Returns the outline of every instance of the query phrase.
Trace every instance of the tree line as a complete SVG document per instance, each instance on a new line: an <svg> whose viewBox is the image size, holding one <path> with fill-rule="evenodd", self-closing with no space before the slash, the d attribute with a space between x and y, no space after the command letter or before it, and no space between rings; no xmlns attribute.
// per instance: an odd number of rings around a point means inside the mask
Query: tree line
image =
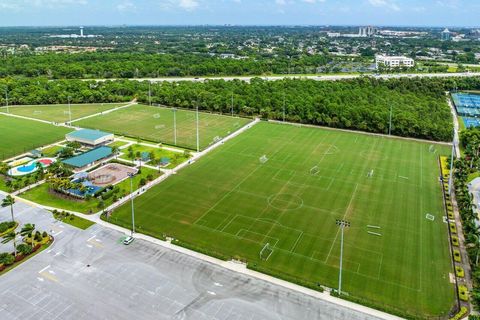
<svg viewBox="0 0 480 320"><path fill-rule="evenodd" d="M8 88L10 104L47 104L66 103L69 96L72 97L72 103L116 102L130 101L135 98L142 102L181 108L196 108L210 112L248 116L260 116L267 119L283 120L284 116L287 121L380 133L388 133L390 122L390 111L392 122L391 133L395 135L435 140L450 141L452 137L452 119L445 92L453 88L464 89L480 89L480 78L447 78L443 79L411 78L403 78L386 80L367 77L338 81L318 81L293 79L273 81L266 81L260 78L251 79L250 83L242 81L209 80L204 82L190 82L186 81L173 83L164 82L151 84L149 97L149 83L126 80L106 81L102 82L74 80L64 80L50 81L44 78L26 79L5 78L0 80L0 88ZM1 103L5 105L5 98L2 94Z"/></svg>

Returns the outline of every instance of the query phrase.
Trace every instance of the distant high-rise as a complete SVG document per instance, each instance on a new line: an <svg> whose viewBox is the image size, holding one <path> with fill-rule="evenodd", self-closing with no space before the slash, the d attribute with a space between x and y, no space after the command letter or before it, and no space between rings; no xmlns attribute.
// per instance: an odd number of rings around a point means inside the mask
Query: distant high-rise
<svg viewBox="0 0 480 320"><path fill-rule="evenodd" d="M449 28L445 28L441 33L441 37L442 41L447 41L451 40L451 32L447 29Z"/></svg>
<svg viewBox="0 0 480 320"><path fill-rule="evenodd" d="M371 37L376 33L376 29L375 28L371 26L366 26L368 27L359 27L359 31L358 35L361 37Z"/></svg>
<svg viewBox="0 0 480 320"><path fill-rule="evenodd" d="M80 37L84 37L83 26L81 26L80 29Z"/></svg>

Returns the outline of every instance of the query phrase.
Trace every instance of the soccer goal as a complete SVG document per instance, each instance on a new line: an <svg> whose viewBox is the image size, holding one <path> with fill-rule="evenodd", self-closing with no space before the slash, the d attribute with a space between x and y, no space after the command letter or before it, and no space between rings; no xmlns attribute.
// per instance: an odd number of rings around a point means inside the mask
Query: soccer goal
<svg viewBox="0 0 480 320"><path fill-rule="evenodd" d="M374 170L373 169L369 171L367 175L367 177L371 178L369 177L373 177L374 173Z"/></svg>
<svg viewBox="0 0 480 320"><path fill-rule="evenodd" d="M430 145L429 148L429 152L434 153L436 153L436 149L434 145Z"/></svg>
<svg viewBox="0 0 480 320"><path fill-rule="evenodd" d="M69 111L65 110L63 111L64 115L69 115L72 113Z"/></svg>
<svg viewBox="0 0 480 320"><path fill-rule="evenodd" d="M214 136L213 142L215 143L221 140L222 138L220 136L216 136L215 138Z"/></svg>
<svg viewBox="0 0 480 320"><path fill-rule="evenodd" d="M315 166L311 168L310 171L310 175L316 176L317 174L318 176L319 171L320 171L318 166Z"/></svg>
<svg viewBox="0 0 480 320"><path fill-rule="evenodd" d="M266 155L264 155L259 158L260 163L264 164L265 163L269 160Z"/></svg>
<svg viewBox="0 0 480 320"><path fill-rule="evenodd" d="M273 252L273 247L272 249L269 243L266 243L262 249L261 250L259 254L260 259L264 261L267 261L269 257L270 257Z"/></svg>

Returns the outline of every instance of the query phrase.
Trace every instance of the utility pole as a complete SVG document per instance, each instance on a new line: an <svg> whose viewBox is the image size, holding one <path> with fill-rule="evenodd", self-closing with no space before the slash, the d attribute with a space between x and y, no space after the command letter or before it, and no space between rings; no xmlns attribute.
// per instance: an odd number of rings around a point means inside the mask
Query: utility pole
<svg viewBox="0 0 480 320"><path fill-rule="evenodd" d="M343 256L343 252L344 232L344 228L346 227L350 227L350 222L346 221L347 220L336 219L336 225L340 227L341 231L341 249L340 256L339 275L339 283L338 292L340 296L341 294L342 280L342 272Z"/></svg>
<svg viewBox="0 0 480 320"><path fill-rule="evenodd" d="M148 92L149 96L149 106L152 106L151 97L151 81L149 81L149 94Z"/></svg>
<svg viewBox="0 0 480 320"><path fill-rule="evenodd" d="M451 156L450 163L450 172L448 186L448 194L451 195L452 186L453 178L453 168L455 149L455 141L453 141L452 146Z"/></svg>
<svg viewBox="0 0 480 320"><path fill-rule="evenodd" d="M173 112L174 126L174 145L177 145L177 136L176 119L176 110L177 112L176 108L173 108Z"/></svg>
<svg viewBox="0 0 480 320"><path fill-rule="evenodd" d="M133 179L134 175L133 173L129 173L128 176L130 177L131 193L131 208L132 224L132 228L131 233L132 237L135 232L135 227L134 210L134 206L133 183Z"/></svg>
<svg viewBox="0 0 480 320"><path fill-rule="evenodd" d="M392 123L392 112L393 106L391 103L390 108L389 124L389 135L391 135Z"/></svg>
<svg viewBox="0 0 480 320"><path fill-rule="evenodd" d="M198 104L198 100L197 98L196 113L196 128L197 142L196 140L197 146L197 151L198 153L200 148L199 145L199 117Z"/></svg>
<svg viewBox="0 0 480 320"><path fill-rule="evenodd" d="M69 125L71 125L72 120L71 105L71 98L72 97L68 96L68 100L69 116Z"/></svg>
<svg viewBox="0 0 480 320"><path fill-rule="evenodd" d="M8 94L8 89L6 86L5 91L6 107L7 113L9 113L9 109Z"/></svg>

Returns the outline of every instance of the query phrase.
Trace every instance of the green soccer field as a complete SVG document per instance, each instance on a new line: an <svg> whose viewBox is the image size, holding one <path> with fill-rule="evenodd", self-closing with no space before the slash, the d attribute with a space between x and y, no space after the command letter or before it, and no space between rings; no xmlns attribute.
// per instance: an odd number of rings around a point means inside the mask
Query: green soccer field
<svg viewBox="0 0 480 320"><path fill-rule="evenodd" d="M60 123L69 122L70 117L68 105L63 105L58 104L54 105L40 105L18 106L10 106L8 110L13 114L32 118ZM72 114L71 117L72 120L78 119L83 117L98 113L128 104L129 103L106 103L104 104L72 104L70 108ZM0 112L7 112L6 107L1 107Z"/></svg>
<svg viewBox="0 0 480 320"><path fill-rule="evenodd" d="M352 226L345 229L343 290L353 296L379 307L421 316L445 315L454 304L454 287L449 281L449 274L452 270L447 237L447 225L442 221L444 216L437 158L441 154L448 154L448 147L390 138L315 128L302 128L288 125L260 123L157 186L135 200L136 223L139 231L160 236L166 234L211 253L246 259L249 263L272 274L294 277L313 285L319 283L336 289L339 269L340 235L335 219L346 219ZM125 204L113 214L111 222L130 227L130 206ZM268 242L272 250L264 250L262 260L259 253ZM434 217L433 221L426 218L427 213Z"/></svg>
<svg viewBox="0 0 480 320"><path fill-rule="evenodd" d="M75 122L76 125L81 127L99 129L122 135L175 145L194 149L196 148L196 113L192 111L182 110L176 110L176 117L177 139L175 144L174 136L174 113L171 108L153 107L142 105L136 105L110 113ZM214 114L199 113L199 125L200 147L202 149L214 142L216 137L223 137L247 124L251 120L243 118L239 118Z"/></svg>
<svg viewBox="0 0 480 320"><path fill-rule="evenodd" d="M25 152L41 146L56 142L56 141L63 140L66 134L73 130L63 127L59 127L35 121L17 118L10 116L0 115L0 160L2 160Z"/></svg>

